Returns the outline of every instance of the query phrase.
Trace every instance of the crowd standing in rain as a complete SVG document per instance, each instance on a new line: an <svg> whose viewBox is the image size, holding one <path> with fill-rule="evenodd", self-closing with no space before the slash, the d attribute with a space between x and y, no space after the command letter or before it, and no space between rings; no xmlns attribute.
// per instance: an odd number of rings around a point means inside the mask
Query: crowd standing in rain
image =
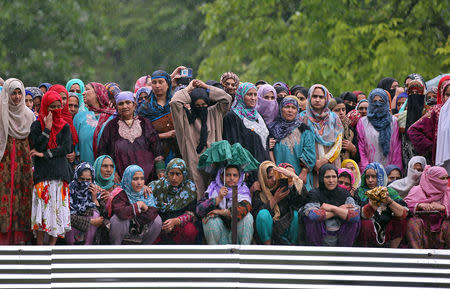
<svg viewBox="0 0 450 289"><path fill-rule="evenodd" d="M450 248L450 76L443 76L436 86L428 87L421 75L414 73L406 76L404 82L388 77L381 79L371 91L346 91L335 97L322 83L307 87L279 82L271 84L261 80L254 84L241 79L234 72L225 72L215 80L204 81L192 78L190 69L180 65L170 74L160 69L140 77L131 92L113 82L104 84L73 79L64 84L26 84L17 78L1 79L0 124L0 243L4 245L61 244L79 245L162 244L228 244L232 242L231 219L237 220L237 244L383 247L400 248ZM204 152L220 140L239 145L258 163L255 170L245 171L244 166L224 162L216 163L207 170L198 168ZM232 190L237 191L237 207L232 215Z"/></svg>

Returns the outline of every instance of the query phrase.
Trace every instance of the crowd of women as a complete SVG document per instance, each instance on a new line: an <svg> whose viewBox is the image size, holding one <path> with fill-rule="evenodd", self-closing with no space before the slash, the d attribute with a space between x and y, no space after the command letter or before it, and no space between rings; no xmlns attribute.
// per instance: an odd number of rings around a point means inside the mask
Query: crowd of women
<svg viewBox="0 0 450 289"><path fill-rule="evenodd" d="M124 90L116 83L85 82L74 78L65 85L44 83L26 88L18 78L1 79L0 111L0 244L227 244L231 242L231 219L237 219L237 242L241 244L440 248L450 248L450 144L450 76L443 77L437 87L427 87L420 74L408 75L403 84L390 77L381 79L376 88L367 93L360 91L344 92L337 98L322 84L314 84L310 88L278 82L272 85L262 80L255 83L242 82L234 72L224 72L219 81L188 79L184 76L185 67L180 66L170 74L160 69L138 79L133 91ZM200 155L214 143L225 139L231 144L240 143L260 164L258 170L247 172L240 166L218 163L206 170L198 170ZM231 214L233 189L237 190L237 214Z"/></svg>

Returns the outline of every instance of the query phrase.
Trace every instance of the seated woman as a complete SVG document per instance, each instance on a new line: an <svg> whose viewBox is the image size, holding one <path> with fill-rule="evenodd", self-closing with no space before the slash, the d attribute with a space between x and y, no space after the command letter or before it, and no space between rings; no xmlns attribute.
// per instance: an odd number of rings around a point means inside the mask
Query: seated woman
<svg viewBox="0 0 450 289"><path fill-rule="evenodd" d="M405 198L408 194L412 187L418 185L423 171L426 165L426 159L421 156L416 156L411 158L408 164L408 170L406 178L399 179L394 181L387 186L392 188L398 192L401 198Z"/></svg>
<svg viewBox="0 0 450 289"><path fill-rule="evenodd" d="M377 187L386 187L387 183L387 178L385 170L381 164L375 162L367 165L361 180L361 185L356 196L357 204L362 207L361 214L361 228L357 243L361 246L366 247L376 247L387 246L393 248L397 248L405 234L406 224L406 218L408 211L405 203L395 190L387 187L388 195L385 201L378 206L366 196L366 192Z"/></svg>
<svg viewBox="0 0 450 289"><path fill-rule="evenodd" d="M110 220L111 224L110 231L110 241L112 245L120 245L124 238L132 238L142 244L153 244L160 234L162 223L161 218L158 214L154 197L151 195L145 198L144 193L144 187L145 181L143 169L136 165L130 165L125 170L120 187L117 188L113 191L109 207L113 215Z"/></svg>
<svg viewBox="0 0 450 289"><path fill-rule="evenodd" d="M415 215L407 220L407 230L406 237L410 246L417 249L427 249L431 248L440 249L450 249L450 198L449 189L447 185L448 174L444 168L436 166L426 166L426 167L421 177L419 185L413 187L405 199L409 209Z"/></svg>
<svg viewBox="0 0 450 289"><path fill-rule="evenodd" d="M302 181L296 174L292 165L286 164L281 164L278 168L273 162L265 161L259 166L259 188L254 192L253 199L253 214L256 220L256 228L258 241L266 245L274 244L285 245L298 245L299 241L298 239L300 227L298 215L298 211L306 202L307 193Z"/></svg>
<svg viewBox="0 0 450 289"><path fill-rule="evenodd" d="M338 186L338 171L332 164L325 164L319 170L319 188L313 189L310 193L310 200L304 207L302 211L305 216L305 222L308 244L316 246L352 246L356 238L360 225L360 208L348 192Z"/></svg>
<svg viewBox="0 0 450 289"><path fill-rule="evenodd" d="M198 216L202 218L204 234L208 245L227 244L231 243L231 231L230 227L231 219L232 193L232 187L237 186L238 193L237 224L237 243L243 245L247 245L251 243L253 235L253 217L250 213L252 209L251 200L251 195L249 189L244 182L244 173L240 171L238 167L234 166L219 169L215 181L211 182L203 198L197 205L196 212ZM225 171L225 185L223 179L224 169Z"/></svg>
<svg viewBox="0 0 450 289"><path fill-rule="evenodd" d="M166 177L150 183L149 185L156 200L156 205L163 222L160 244L167 244L171 243L178 244L194 244L198 231L194 224L194 214L196 206L197 197L196 188L194 182L186 177L188 174L186 164L182 159L174 158L168 164L166 168Z"/></svg>
<svg viewBox="0 0 450 289"><path fill-rule="evenodd" d="M353 198L354 196L355 190L353 186L355 182L355 180L353 174L351 170L344 168L342 168L338 170L338 186L346 190L350 193Z"/></svg>
<svg viewBox="0 0 450 289"><path fill-rule="evenodd" d="M296 97L288 96L281 101L279 113L277 119L268 125L271 136L275 138L276 143L272 152L270 152L271 157L276 164L284 163L288 163L292 165L296 173L304 183L307 190L311 190L313 183L313 170L316 160L315 141L313 132L299 118L299 104Z"/></svg>
<svg viewBox="0 0 450 289"><path fill-rule="evenodd" d="M145 181L148 183L155 179L164 175L164 161L162 155L162 148L160 140L156 131L153 127L149 120L141 116L135 116L136 105L134 95L128 91L122 91L116 97L116 102L118 117L111 120L106 125L101 138L98 150L98 155L108 155L115 160L117 167L117 174L116 178L123 176L125 168L130 165L135 164L143 168L145 173Z"/></svg>
<svg viewBox="0 0 450 289"><path fill-rule="evenodd" d="M84 242L84 245L92 245L94 242L94 238L98 227L102 226L104 220L101 216L93 200L95 197L95 191L93 179L95 174L94 169L89 163L83 162L76 167L73 179L69 185L70 191L70 218L72 230L66 233L65 238L68 244L72 245L76 243Z"/></svg>

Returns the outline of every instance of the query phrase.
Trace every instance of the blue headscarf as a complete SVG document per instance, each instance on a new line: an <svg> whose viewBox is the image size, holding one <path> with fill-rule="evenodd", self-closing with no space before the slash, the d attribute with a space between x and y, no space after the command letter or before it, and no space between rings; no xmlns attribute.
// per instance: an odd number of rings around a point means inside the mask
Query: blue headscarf
<svg viewBox="0 0 450 289"><path fill-rule="evenodd" d="M147 206L156 207L156 203L153 194L146 198L144 196L144 189L138 192L134 191L131 183L134 176L136 172L140 172L144 173L143 169L139 166L135 165L129 165L125 170L122 179L120 187L125 191L131 204L133 204L139 201L144 202Z"/></svg>
<svg viewBox="0 0 450 289"><path fill-rule="evenodd" d="M103 156L98 157L93 164L95 172L95 180L98 185L103 189L107 190L111 188L111 187L115 185L114 179L116 170L115 164L113 160L110 156L106 155L101 155ZM108 158L112 161L114 168L112 175L108 178L104 178L101 174L101 167L105 158Z"/></svg>
<svg viewBox="0 0 450 289"><path fill-rule="evenodd" d="M69 185L70 191L70 210L71 214L78 215L82 214L89 208L95 208L96 206L93 202L91 193L89 190L89 185L94 182L79 181L78 179L82 174L84 170L89 170L93 179L95 175L95 171L93 167L87 162L83 162L76 167L74 175L72 180Z"/></svg>
<svg viewBox="0 0 450 289"><path fill-rule="evenodd" d="M281 101L279 109L278 116L276 120L269 124L269 131L277 141L284 139L288 135L295 129L299 127L302 123L300 118L298 117L299 105L297 98L291 96L287 96ZM282 108L288 104L293 104L297 109L297 113L293 121L288 121L283 117L282 112Z"/></svg>
<svg viewBox="0 0 450 289"><path fill-rule="evenodd" d="M402 176L402 171L397 165L391 164L385 167L386 174L388 175L394 170L398 170L400 173L401 178Z"/></svg>
<svg viewBox="0 0 450 289"><path fill-rule="evenodd" d="M144 92L148 94L148 97L150 97L152 90L150 88L146 87L142 87L138 89L135 94L135 100L137 104L138 110L140 106L145 100L145 97L143 100L139 101L139 98L140 94L144 93Z"/></svg>
<svg viewBox="0 0 450 289"><path fill-rule="evenodd" d="M42 83L37 87L39 88L43 86L45 86L47 90L48 91L52 85L53 84L47 83Z"/></svg>
<svg viewBox="0 0 450 289"><path fill-rule="evenodd" d="M163 107L157 103L156 97L153 91L151 93L148 101L144 101L138 110L138 115L148 118L152 122L156 120L165 115L170 113L170 108L169 103L172 97L172 84L170 75L166 72L162 70L158 70L153 72L151 76L152 80L159 78L163 78L167 82L168 88L166 94L166 103Z"/></svg>
<svg viewBox="0 0 450 289"><path fill-rule="evenodd" d="M384 90L380 88L376 88L370 92L368 99L369 103L367 117L369 121L373 126L379 133L379 143L383 151L383 155L386 156L390 153L390 149L391 131L392 117L390 113L389 102L389 98L388 93ZM375 96L380 96L384 102L374 102L373 100Z"/></svg>

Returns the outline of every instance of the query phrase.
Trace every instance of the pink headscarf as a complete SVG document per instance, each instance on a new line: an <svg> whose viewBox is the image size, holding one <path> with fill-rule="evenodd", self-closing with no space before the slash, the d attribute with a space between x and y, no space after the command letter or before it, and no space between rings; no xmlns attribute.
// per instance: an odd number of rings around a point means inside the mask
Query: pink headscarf
<svg viewBox="0 0 450 289"><path fill-rule="evenodd" d="M136 81L135 86L134 93L136 93L138 89L139 89L146 86L146 82L148 77L150 76L147 75L145 75L141 77Z"/></svg>
<svg viewBox="0 0 450 289"><path fill-rule="evenodd" d="M430 167L432 166L427 165L424 170L421 177L419 185L412 188L407 196L404 200L407 204L409 209L414 213L418 204L423 203L429 203L436 202L441 204L445 206L446 208L447 215L449 215L450 201L450 191L446 184L448 183L447 179L439 179L444 176L447 176L447 171L442 167L436 166Z"/></svg>
<svg viewBox="0 0 450 289"><path fill-rule="evenodd" d="M346 168L340 168L342 169L338 169L338 176L340 176L342 172L343 174L344 172L349 174L351 178L351 185L350 187L346 187L342 185L337 185L340 187L348 191L349 192L351 191L355 182L355 179L352 171Z"/></svg>

